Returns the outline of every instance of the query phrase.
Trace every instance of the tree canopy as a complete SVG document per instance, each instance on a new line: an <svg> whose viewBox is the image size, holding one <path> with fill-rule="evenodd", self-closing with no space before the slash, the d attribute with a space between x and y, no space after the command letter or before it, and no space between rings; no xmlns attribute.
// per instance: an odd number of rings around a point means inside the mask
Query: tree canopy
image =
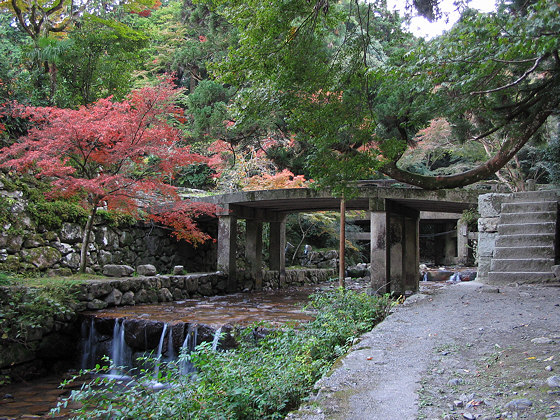
<svg viewBox="0 0 560 420"><path fill-rule="evenodd" d="M180 166L206 160L200 155L191 153L188 146L183 146L181 132L172 123L173 116L180 112L174 103L178 92L169 81L161 81L157 87L148 87L132 92L126 101L118 102L103 98L90 106L83 106L76 110L51 107L18 107L14 112L22 117L28 118L35 124L26 135L10 146L0 150L0 163L6 167L52 179L53 189L52 194L61 197L79 196L90 215L84 234L80 270L84 272L86 252L93 221L98 208L105 207L134 215L140 210L146 213L152 212L157 220L165 223L167 219L179 237L195 244L209 238L193 224L193 216L214 211L210 206L194 206L180 201L175 188L169 184L169 178L175 174Z"/></svg>
<svg viewBox="0 0 560 420"><path fill-rule="evenodd" d="M549 116L557 112L559 97L559 4L541 0L524 7L502 3L494 13L484 14L468 8L451 31L431 41L418 40L403 31L398 15L383 8L384 2L345 1L341 2L294 0L283 2L219 0L212 2L224 17L235 25L240 35L239 47L215 67L219 80L240 88L236 101L236 122L259 121L261 128L273 129L279 118L303 141L311 145L307 162L314 178L332 186L339 186L353 179L370 178L379 172L407 183L430 189L458 187L487 178L506 164L541 128ZM451 123L455 142L466 142L494 136L502 139L500 149L484 163L462 173L433 177L407 171L398 165L406 149L416 147L418 132L436 118L443 118Z"/></svg>
<svg viewBox="0 0 560 420"><path fill-rule="evenodd" d="M270 3L262 0L134 1L101 3L91 0L77 4L60 1L10 0L2 3L0 48L5 59L0 65L0 104L16 100L31 106L53 106L74 110L112 95L114 101L122 101L133 89L152 85L164 74L173 75L175 85L186 88L177 123L185 140L213 162L222 161L216 173L204 164L182 170L176 185L215 185L228 191L248 184L242 178L289 172L341 190L353 180L389 177L426 188L451 188L502 175L497 171L524 174L553 173L555 147L557 124L550 123L558 108L558 3L542 0L502 2L493 13L480 13L463 6L462 17L449 32L430 40L416 38L403 27L404 18L389 10L385 0L290 0ZM35 123L3 115L2 141L9 145ZM436 21L441 16L439 0L409 0L406 9Z"/></svg>

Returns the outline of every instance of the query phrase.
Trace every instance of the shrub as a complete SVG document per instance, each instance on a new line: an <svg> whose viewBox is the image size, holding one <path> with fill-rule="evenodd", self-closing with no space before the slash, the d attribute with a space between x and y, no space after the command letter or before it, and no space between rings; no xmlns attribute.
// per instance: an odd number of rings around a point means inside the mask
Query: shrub
<svg viewBox="0 0 560 420"><path fill-rule="evenodd" d="M0 294L0 343L4 341L17 342L27 345L29 336L33 334L34 330L52 327L53 320L67 320L74 316L74 306L76 299L70 285L62 284L60 285L50 285L43 287L32 287L18 286L6 287Z"/></svg>
<svg viewBox="0 0 560 420"><path fill-rule="evenodd" d="M47 229L54 230L59 230L64 222L79 223L77 224L83 225L87 220L87 213L85 209L78 204L67 201L57 200L55 201L40 201L28 203L28 210L34 220L39 226L43 226Z"/></svg>

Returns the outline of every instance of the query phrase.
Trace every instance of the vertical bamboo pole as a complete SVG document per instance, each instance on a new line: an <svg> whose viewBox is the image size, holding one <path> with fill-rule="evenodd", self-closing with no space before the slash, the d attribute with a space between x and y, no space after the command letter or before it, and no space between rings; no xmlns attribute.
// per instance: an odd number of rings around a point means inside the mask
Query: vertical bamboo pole
<svg viewBox="0 0 560 420"><path fill-rule="evenodd" d="M344 289L345 286L345 211L346 207L344 198L342 198L340 204L340 231L339 254L339 286Z"/></svg>

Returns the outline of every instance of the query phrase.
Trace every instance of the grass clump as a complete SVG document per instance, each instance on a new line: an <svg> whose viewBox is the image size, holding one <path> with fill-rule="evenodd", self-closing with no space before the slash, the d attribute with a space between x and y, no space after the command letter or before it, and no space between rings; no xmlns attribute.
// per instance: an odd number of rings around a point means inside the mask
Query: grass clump
<svg viewBox="0 0 560 420"><path fill-rule="evenodd" d="M74 399L83 405L73 415L79 419L87 419L92 417L119 419L140 418L163 419L282 419L288 411L298 407L311 391L314 383L329 370L334 360L346 352L359 335L370 330L386 316L391 305L389 296L375 297L351 291L337 290L313 295L307 309L315 311L316 319L298 328L290 327L269 331L264 337L258 336L256 328L248 328L241 333L239 348L226 351L212 351L211 343L203 343L191 354L182 354L180 360L189 360L198 372L189 378L179 374L178 364L170 363L167 367L167 377L161 378L161 369L158 377L130 382L123 386L122 381L112 381L97 376L91 383L72 395L63 405ZM146 386L151 380L160 382L165 381L169 386L157 392ZM110 367L100 367L96 371L106 371Z"/></svg>

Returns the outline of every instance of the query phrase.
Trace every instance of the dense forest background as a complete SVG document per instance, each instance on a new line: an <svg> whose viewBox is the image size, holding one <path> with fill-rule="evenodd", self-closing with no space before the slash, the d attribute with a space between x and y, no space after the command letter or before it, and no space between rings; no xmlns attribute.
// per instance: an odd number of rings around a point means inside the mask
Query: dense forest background
<svg viewBox="0 0 560 420"><path fill-rule="evenodd" d="M1 3L0 26L0 101L3 105L1 145L11 145L28 132L34 122L12 113L13 101L27 106L72 109L90 106L102 98L123 102L132 91L156 84L160 77L170 77L181 92L173 125L181 130L182 142L208 159L185 163L172 181L176 186L225 191L303 185L309 178L333 186L344 186L349 180L391 177L427 188L453 187L486 179L499 180L513 190L523 190L525 179L558 183L559 144L557 111L558 69L558 5L547 1L505 2L494 13L482 14L463 6L463 16L450 32L427 42L405 31L402 18L382 1L294 1L273 5L258 1L168 1L138 0L125 2L12 0ZM434 19L438 19L438 2L418 2L408 10ZM483 165L486 170L450 184L441 179L465 174Z"/></svg>

